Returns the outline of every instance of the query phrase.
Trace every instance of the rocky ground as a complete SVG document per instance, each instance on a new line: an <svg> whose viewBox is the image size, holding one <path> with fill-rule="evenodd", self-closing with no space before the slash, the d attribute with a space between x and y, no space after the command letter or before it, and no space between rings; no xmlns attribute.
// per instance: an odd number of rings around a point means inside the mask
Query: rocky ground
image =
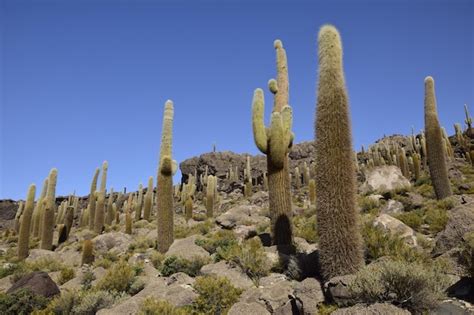
<svg viewBox="0 0 474 315"><path fill-rule="evenodd" d="M193 207L193 218L186 221L182 202L175 200L175 241L165 255L155 251L157 230L155 220L134 222L132 235L125 234L124 213L120 217L120 223L108 226L100 236L78 225L78 213L68 240L51 251L38 249L36 240L30 244L30 254L24 263L15 261L17 237L13 231L17 202L10 200L0 200L0 227L4 232L0 240L0 292L0 312L18 314L22 309L44 314L332 314L474 314L474 283L473 278L474 250L474 167L458 157L449 161L449 174L455 196L438 202L426 172L416 181L405 178L397 166L382 165L358 173L358 203L362 218L360 226L365 244L366 267L357 274L333 278L323 284L319 276L315 205L309 203L307 184L293 186L293 231L296 253L284 254L271 244L269 224L268 194L262 187L266 163L264 156L251 157L251 166L254 182L252 196L243 196L242 176L237 180L226 180L230 167L246 168L246 156L228 152L215 152L201 155L182 162L180 166L185 183L189 174L209 172L219 178L219 202L213 218L207 219L199 184ZM314 147L310 142L295 145L290 156L292 169L311 164L314 158ZM83 242L87 239L93 240L93 262L81 265ZM87 205L87 196L79 200L82 206ZM25 291L21 288L30 288L34 294Z"/></svg>

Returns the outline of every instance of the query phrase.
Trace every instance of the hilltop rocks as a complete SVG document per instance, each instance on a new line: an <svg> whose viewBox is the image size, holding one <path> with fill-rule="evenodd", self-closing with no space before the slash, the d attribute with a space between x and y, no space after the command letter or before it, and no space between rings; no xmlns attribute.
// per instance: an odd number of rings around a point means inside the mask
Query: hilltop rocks
<svg viewBox="0 0 474 315"><path fill-rule="evenodd" d="M368 169L365 175L366 178L365 181L360 188L361 193L364 194L375 192L383 193L388 192L393 190L404 189L408 189L411 185L410 181L403 176L399 168L395 166L391 165L384 165L386 166L381 166Z"/></svg>
<svg viewBox="0 0 474 315"><path fill-rule="evenodd" d="M60 294L60 290L56 284L49 276L46 272L39 271L33 272L24 276L16 282L8 289L7 293L12 293L17 291L21 289L26 289L31 290L34 294L43 296L49 298L54 296Z"/></svg>

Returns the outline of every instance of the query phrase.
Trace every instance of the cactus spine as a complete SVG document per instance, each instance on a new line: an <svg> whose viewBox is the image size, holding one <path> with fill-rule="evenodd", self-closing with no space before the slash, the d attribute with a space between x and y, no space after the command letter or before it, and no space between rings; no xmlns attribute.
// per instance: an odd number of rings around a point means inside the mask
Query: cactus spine
<svg viewBox="0 0 474 315"><path fill-rule="evenodd" d="M149 221L150 221L151 212L153 200L153 178L154 177L150 176L148 181L148 185L146 194L145 195L144 202L143 219Z"/></svg>
<svg viewBox="0 0 474 315"><path fill-rule="evenodd" d="M30 228L33 210L34 206L34 202L36 190L36 187L33 183L29 188L26 201L24 208L23 214L21 220L19 232L18 247L18 258L21 260L25 259L28 256L29 250Z"/></svg>
<svg viewBox="0 0 474 315"><path fill-rule="evenodd" d="M452 195L452 193L448 176L445 151L443 137L438 118L434 85L434 81L432 77L429 76L425 78L425 123L426 145L428 165L432 181L437 199L443 199Z"/></svg>
<svg viewBox="0 0 474 315"><path fill-rule="evenodd" d="M273 80L268 81L270 90L274 95L274 105L271 117L270 127L266 128L264 124L264 97L263 92L260 88L255 90L253 99L252 120L254 140L258 149L267 156L267 162L270 212L271 216L271 227L273 244L283 246L292 245L293 240L291 219L292 215L291 202L290 179L288 169L288 154L292 144L294 136L291 131L292 121L292 110L288 102L289 98L288 91L288 74L286 53L280 40L275 40L274 45L276 50L277 60L277 81Z"/></svg>
<svg viewBox="0 0 474 315"><path fill-rule="evenodd" d="M363 264L363 255L358 214L355 201L356 189L355 170L352 145L348 98L345 85L342 58L342 46L339 33L335 27L326 24L320 30L318 38L319 50L319 76L316 121L315 131L316 137L316 193L318 197L316 201L317 215L317 230L320 242L320 260L323 278L327 280L335 276L355 273Z"/></svg>
<svg viewBox="0 0 474 315"><path fill-rule="evenodd" d="M89 220L89 229L93 231L94 225L95 215L96 203L96 199L95 194L97 187L97 183L100 169L98 167L95 171L91 185L90 189L89 200L89 206L88 204L89 210L88 214Z"/></svg>
<svg viewBox="0 0 474 315"><path fill-rule="evenodd" d="M157 243L158 251L162 253L165 253L174 240L173 229L173 184L172 177L178 167L176 161L172 160L172 128L174 112L173 103L172 101L168 100L165 105L162 129L162 135L158 170L157 181L157 192L156 197L157 211L157 217L158 239Z"/></svg>
<svg viewBox="0 0 474 315"><path fill-rule="evenodd" d="M57 178L57 169L53 168L50 172L48 179L48 184L47 193L46 197L44 201L45 203L43 213L42 229L41 242L41 249L50 250L52 249L54 227L55 217L54 219L56 205L55 204L55 194Z"/></svg>
<svg viewBox="0 0 474 315"><path fill-rule="evenodd" d="M108 166L108 162L104 160L102 167L102 172L101 179L100 190L97 195L97 202L95 211L94 228L94 232L100 234L104 226L105 217L104 213L105 207L106 185Z"/></svg>

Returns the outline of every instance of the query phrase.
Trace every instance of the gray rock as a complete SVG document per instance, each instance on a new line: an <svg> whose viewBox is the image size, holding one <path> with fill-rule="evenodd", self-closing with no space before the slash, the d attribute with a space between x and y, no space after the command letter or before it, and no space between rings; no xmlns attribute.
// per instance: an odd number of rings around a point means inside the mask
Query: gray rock
<svg viewBox="0 0 474 315"><path fill-rule="evenodd" d="M269 222L270 219L259 214L260 208L256 206L240 205L229 209L226 213L219 215L216 219L216 223L222 227L227 229L231 229L237 226L242 225L257 225Z"/></svg>
<svg viewBox="0 0 474 315"><path fill-rule="evenodd" d="M186 259L191 260L196 257L206 259L210 259L210 254L205 250L201 247L195 244L195 241L200 237L197 235L193 235L186 238L173 240L174 241L165 255L167 257L171 256L175 256Z"/></svg>
<svg viewBox="0 0 474 315"><path fill-rule="evenodd" d="M355 275L343 275L345 276L340 276L332 278L324 284L324 289L329 297L339 306L345 306L353 304L353 297L351 293L349 288L351 284L355 279Z"/></svg>
<svg viewBox="0 0 474 315"><path fill-rule="evenodd" d="M254 285L252 281L246 274L242 272L240 268L230 266L229 264L224 261L220 261L220 262L203 266L200 270L203 275L214 275L228 278L231 283L236 287L244 290L253 287Z"/></svg>
<svg viewBox="0 0 474 315"><path fill-rule="evenodd" d="M402 238L409 245L413 246L417 246L417 240L415 231L401 221L387 214L380 214L374 221L374 226L382 228L385 231L395 236L396 235Z"/></svg>
<svg viewBox="0 0 474 315"><path fill-rule="evenodd" d="M26 259L25 261L29 263L42 259L49 259L53 260L60 261L62 260L59 255L58 253L52 251L41 249L33 249L29 251L29 255Z"/></svg>
<svg viewBox="0 0 474 315"><path fill-rule="evenodd" d="M410 181L402 175L401 171L398 167L391 165L381 166L372 168L367 170L365 182L362 185L360 189L363 194L371 193L376 192L383 193L391 191L398 189L407 189L411 187Z"/></svg>
<svg viewBox="0 0 474 315"><path fill-rule="evenodd" d="M60 290L56 284L49 276L46 272L39 271L33 272L24 276L12 285L7 291L8 294L15 292L21 289L26 289L31 290L34 294L43 296L49 298L60 294Z"/></svg>
<svg viewBox="0 0 474 315"><path fill-rule="evenodd" d="M300 300L302 304L304 312L303 314L308 315L317 314L318 310L317 305L324 302L324 295L321 286L320 282L314 278L307 278L302 281L296 284L294 294L298 300Z"/></svg>
<svg viewBox="0 0 474 315"><path fill-rule="evenodd" d="M404 309L399 308L391 304L385 303L377 303L368 306L362 305L356 305L351 307L339 309L332 313L332 315L410 315L411 313Z"/></svg>
<svg viewBox="0 0 474 315"><path fill-rule="evenodd" d="M389 215L393 214L397 214L402 212L404 211L404 207L402 203L398 201L390 199L381 210L381 213L389 214Z"/></svg>
<svg viewBox="0 0 474 315"><path fill-rule="evenodd" d="M267 311L267 309L260 304L253 302L252 303L238 302L231 307L228 313L228 315L240 315L244 314L251 315L267 315L271 314L271 313Z"/></svg>
<svg viewBox="0 0 474 315"><path fill-rule="evenodd" d="M99 235L92 240L94 246L94 250L96 254L103 254L109 252L109 251L114 253L121 254L127 252L128 249L133 240L132 236L121 232L112 232L100 235Z"/></svg>
<svg viewBox="0 0 474 315"><path fill-rule="evenodd" d="M474 305L471 304L465 301L460 300L456 299L448 299L442 302L441 302L439 306L435 309L430 312L431 315L474 315Z"/></svg>

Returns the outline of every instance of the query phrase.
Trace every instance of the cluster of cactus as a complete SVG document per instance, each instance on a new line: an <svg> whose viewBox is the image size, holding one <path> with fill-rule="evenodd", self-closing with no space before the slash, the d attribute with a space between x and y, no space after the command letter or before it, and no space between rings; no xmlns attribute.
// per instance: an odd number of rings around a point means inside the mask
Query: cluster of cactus
<svg viewBox="0 0 474 315"><path fill-rule="evenodd" d="M250 156L247 156L246 161L246 167L244 170L244 195L245 197L249 197L251 196L253 192L252 175L251 169Z"/></svg>
<svg viewBox="0 0 474 315"><path fill-rule="evenodd" d="M426 144L428 165L431 178L437 199L443 199L452 195L452 192L448 176L446 160L446 143L443 138L443 134L439 123L436 105L436 101L434 85L434 81L432 77L425 77L425 126Z"/></svg>
<svg viewBox="0 0 474 315"><path fill-rule="evenodd" d="M159 252L165 253L174 240L173 229L174 220L173 203L173 184L172 177L177 169L177 165L176 161L172 160L172 128L174 112L173 103L172 101L168 100L165 105L163 120L161 144L157 180L157 191L156 195L157 213L157 227L158 231L157 246Z"/></svg>
<svg viewBox="0 0 474 315"><path fill-rule="evenodd" d="M267 162L269 198L269 204L271 219L271 228L273 244L279 246L291 246L293 242L292 231L292 212L290 182L290 177L288 167L288 155L293 143L294 135L291 130L292 124L292 110L289 104L289 88L287 59L285 50L281 41L276 39L274 46L276 50L277 60L277 80L273 79L269 81L269 88L274 97L274 104L270 122L270 126L266 128L264 122L264 97L262 89L256 89L254 93L252 113L252 121L254 140L257 147L267 158Z"/></svg>
<svg viewBox="0 0 474 315"><path fill-rule="evenodd" d="M235 169L231 164L228 171L226 174L226 179L232 182L237 182L239 179L239 171L238 166L235 166Z"/></svg>
<svg viewBox="0 0 474 315"><path fill-rule="evenodd" d="M106 189L106 185L108 166L108 162L104 160L102 167L101 181L100 186L100 190L94 194L93 198L97 199L94 220L94 229L93 227L94 232L100 234L104 228L105 220L105 207Z"/></svg>
<svg viewBox="0 0 474 315"><path fill-rule="evenodd" d="M44 205L42 208L42 213L40 217L42 217L41 232L41 241L40 248L47 250L52 250L53 246L53 238L55 218L54 219L56 209L55 196L56 187L57 179L57 169L53 168L50 172L48 179L48 186L45 199L44 200Z"/></svg>
<svg viewBox="0 0 474 315"><path fill-rule="evenodd" d="M319 238L319 254L323 279L327 280L333 277L354 273L362 267L364 263L358 213L355 200L356 192L356 186L354 156L352 145L348 98L345 85L342 60L342 47L339 32L332 26L326 25L321 28L318 38L319 46L319 78L315 128L316 142L316 188L317 230Z"/></svg>

